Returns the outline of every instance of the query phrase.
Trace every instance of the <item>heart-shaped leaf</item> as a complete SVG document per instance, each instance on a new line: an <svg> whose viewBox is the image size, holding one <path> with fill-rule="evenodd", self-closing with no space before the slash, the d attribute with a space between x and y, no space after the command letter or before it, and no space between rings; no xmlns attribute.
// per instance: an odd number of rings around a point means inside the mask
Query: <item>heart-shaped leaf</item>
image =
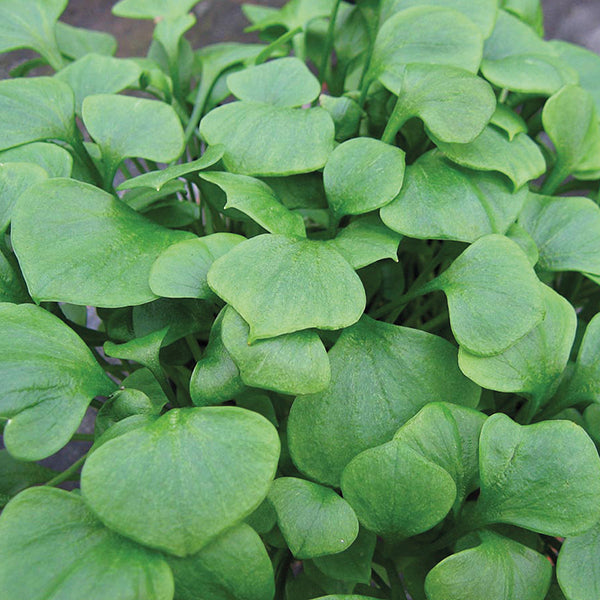
<svg viewBox="0 0 600 600"><path fill-rule="evenodd" d="M17 305L2 303L0 307L0 321L3 334L0 340L0 384L3 390L2 400L0 404L0 416L9 419L4 431L4 444L14 457L24 460L38 460L53 454L65 445L78 428L90 402L96 396L109 396L114 390L114 385L97 363L89 350L78 336L55 316L40 308L29 304Z"/></svg>
<svg viewBox="0 0 600 600"><path fill-rule="evenodd" d="M146 303L156 298L148 284L150 270L157 257L172 244L191 238L191 234L166 229L156 225L134 211L117 198L90 185L67 179L52 179L30 188L20 198L13 212L12 241L32 297L38 301L62 301L76 304L109 307L127 306ZM39 220L40 211L44 211L45 219ZM60 238L62 244L53 243ZM107 252L111 260L106 260Z"/></svg>
<svg viewBox="0 0 600 600"><path fill-rule="evenodd" d="M250 326L249 342L315 327L323 329L339 329L355 323L363 313L365 306L365 293L360 279L340 254L324 242L268 234L255 237L241 244L215 262L208 273L208 283L215 293L233 307ZM339 303L339 297L344 297L344 304ZM297 308L293 311L288 310L291 305Z"/></svg>
<svg viewBox="0 0 600 600"><path fill-rule="evenodd" d="M329 361L326 350L317 333L311 330L300 331L270 339L259 340L250 345L248 344L249 326L232 307L226 307L223 319L221 335L223 343L239 370L242 381L248 386L276 391L284 394L297 395L321 392L328 386L331 376Z"/></svg>
<svg viewBox="0 0 600 600"><path fill-rule="evenodd" d="M392 325L363 317L359 323L344 331L329 353L332 375L331 385L323 393L296 398L290 413L288 432L291 456L300 470L319 482L337 486L342 470L351 459L362 451L390 440L399 427L418 412L428 402L444 400L474 407L478 402L480 390L458 371L456 348L442 338L416 330Z"/></svg>
<svg viewBox="0 0 600 600"><path fill-rule="evenodd" d="M328 160L323 173L325 190L330 207L338 217L350 214L363 214L385 206L394 199L401 189L404 176L405 159L403 150L371 138L355 138L342 143L332 153Z"/></svg>
<svg viewBox="0 0 600 600"><path fill-rule="evenodd" d="M348 503L331 489L306 480L290 477L275 479L268 496L277 514L278 525L293 555L298 559L304 559L333 554L346 550L356 539L359 528L358 521L354 512Z"/></svg>
<svg viewBox="0 0 600 600"><path fill-rule="evenodd" d="M200 0L121 0L113 6L112 11L114 15L127 18L142 19L175 18L188 13Z"/></svg>
<svg viewBox="0 0 600 600"><path fill-rule="evenodd" d="M514 193L507 181L497 174L474 172L455 166L444 158L439 152L434 151L423 155L407 169L404 185L398 196L389 204L381 209L381 218L388 227L411 238L426 239L447 239L468 242L473 242L485 235L493 233L505 234L518 215L527 197L526 188Z"/></svg>
<svg viewBox="0 0 600 600"><path fill-rule="evenodd" d="M30 144L26 144L6 150L0 153L0 163L32 163L44 169L49 177L70 177L73 166L73 159L70 153L62 147L56 144L39 142L35 142Z"/></svg>
<svg viewBox="0 0 600 600"><path fill-rule="evenodd" d="M28 489L9 503L0 519L0 584L5 600L46 600L50 598L74 598L84 596L92 600L171 600L174 590L173 577L168 565L161 556L126 539L106 528L89 510L79 495L52 488Z"/></svg>
<svg viewBox="0 0 600 600"><path fill-rule="evenodd" d="M279 454L279 440L275 428L259 414L232 407L173 409L151 424L123 435L103 445L88 458L82 473L82 493L93 511L112 529L143 544L181 556L194 554L219 534L239 522L256 509L266 496L277 465ZM154 506L152 522L139 509L140 504ZM182 486L183 477L187 485Z"/></svg>

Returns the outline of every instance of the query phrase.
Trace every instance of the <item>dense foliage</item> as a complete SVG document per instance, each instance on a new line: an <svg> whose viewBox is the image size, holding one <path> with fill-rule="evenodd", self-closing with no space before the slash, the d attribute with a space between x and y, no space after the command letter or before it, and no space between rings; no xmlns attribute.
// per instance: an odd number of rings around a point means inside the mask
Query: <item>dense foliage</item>
<svg viewBox="0 0 600 600"><path fill-rule="evenodd" d="M537 0L292 0L283 9L246 5L245 13L264 44L224 43L193 50L184 35L195 24L194 0L120 0L113 9L116 16L156 20L153 40L146 58L113 58L117 42L108 34L74 28L58 20L68 0L0 0L0 52L28 48L33 56L0 82L0 420L4 446L0 462L0 598L6 600L304 600L329 595L400 600L599 600L600 588L600 318L596 314L600 297L600 56L568 43L544 41L541 9ZM89 452L61 474L40 463L74 440L88 440ZM80 428L85 414L95 422L93 435Z"/></svg>

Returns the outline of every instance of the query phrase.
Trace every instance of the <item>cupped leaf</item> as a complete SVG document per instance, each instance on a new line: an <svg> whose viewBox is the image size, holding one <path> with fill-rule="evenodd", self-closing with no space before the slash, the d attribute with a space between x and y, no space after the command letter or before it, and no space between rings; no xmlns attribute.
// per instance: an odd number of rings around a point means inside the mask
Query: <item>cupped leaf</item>
<svg viewBox="0 0 600 600"><path fill-rule="evenodd" d="M175 582L175 600L197 600L200 589L204 600L229 600L233 598L241 600L272 600L274 593L274 580L272 564L261 539L249 525L241 524L224 533L196 554L186 558L167 557Z"/></svg>
<svg viewBox="0 0 600 600"><path fill-rule="evenodd" d="M496 107L496 100L493 90L489 84L469 71L451 66L434 64L409 64L400 72L386 73L380 76L380 80L398 99L389 121L387 135L395 134L410 118L417 117L423 121L427 130L439 140L449 143L467 143L473 141L483 130L490 120Z"/></svg>
<svg viewBox="0 0 600 600"><path fill-rule="evenodd" d="M480 459L481 493L475 508L480 521L490 523L509 523L544 534L563 537L580 534L591 528L600 518L600 506L597 500L600 493L600 460L594 444L581 427L569 421L547 421L522 427L503 414L499 413L488 418L482 430L480 440Z"/></svg>
<svg viewBox="0 0 600 600"><path fill-rule="evenodd" d="M161 556L126 539L108 529L93 515L79 495L52 488L28 489L9 503L0 519L0 584L5 600L46 600L50 598L75 598L83 596L92 600L171 600L174 590L173 577L168 565Z"/></svg>
<svg viewBox="0 0 600 600"><path fill-rule="evenodd" d="M110 56L114 55L117 49L117 41L114 36L106 32L83 28L76 27L60 21L56 23L55 32L58 48L63 55L73 60L81 58L90 53L99 54L105 56Z"/></svg>
<svg viewBox="0 0 600 600"><path fill-rule="evenodd" d="M425 586L427 597L431 600L480 600L484 598L491 600L544 600L551 583L552 573L552 566L545 556L520 543L488 531L483 531L478 534L482 542L477 546L449 556L433 568L427 576Z"/></svg>
<svg viewBox="0 0 600 600"><path fill-rule="evenodd" d="M383 222L393 230L412 238L425 239L443 239L472 242L485 235L494 233L505 234L518 215L527 197L526 188L514 193L509 183L497 174L468 171L449 162L439 152L433 151L422 156L407 169L404 185L398 196L380 212Z"/></svg>
<svg viewBox="0 0 600 600"><path fill-rule="evenodd" d="M36 141L57 139L71 143L77 136L74 111L74 96L70 87L65 83L55 78L45 77L7 79L0 81L0 112L5 116L0 122L0 151Z"/></svg>
<svg viewBox="0 0 600 600"><path fill-rule="evenodd" d="M160 255L153 264L150 272L149 283L152 290L156 295L171 298L200 298L212 301L215 297L207 282L207 273L214 262L246 239L242 236L229 233L217 233L200 238L186 240L169 246Z"/></svg>
<svg viewBox="0 0 600 600"><path fill-rule="evenodd" d="M344 497L355 511L362 525L381 536L394 540L410 537L429 530L446 516L454 503L456 496L456 486L451 476L443 469L410 448L399 440L394 440L383 445L366 450L351 460L344 469L341 478L341 486Z"/></svg>
<svg viewBox="0 0 600 600"><path fill-rule="evenodd" d="M476 139L467 144L446 143L439 140L434 140L439 149L452 161L462 166L481 171L497 171L507 176L514 183L515 192L529 181L542 175L546 169L544 157L540 149L530 137L523 133L518 134L510 141L507 136L492 125L488 125Z"/></svg>
<svg viewBox="0 0 600 600"><path fill-rule="evenodd" d="M354 512L348 503L331 489L306 480L290 477L275 479L268 496L277 514L278 525L293 555L298 559L304 559L333 554L346 550L356 539L359 528L358 521Z"/></svg>
<svg viewBox="0 0 600 600"><path fill-rule="evenodd" d="M140 157L158 162L166 163L178 159L184 148L184 138L180 120L172 107L165 103L152 100L109 94L98 94L84 98L82 109L82 115L84 123L90 134L99 147L102 155L103 171L105 185L111 185L115 173L122 160L128 157Z"/></svg>
<svg viewBox="0 0 600 600"><path fill-rule="evenodd" d="M242 381L248 386L276 391L284 394L297 395L321 392L328 386L331 376L329 361L326 350L317 333L311 330L300 331L248 344L249 326L232 307L227 307L223 319L221 335L223 343L239 370Z"/></svg>
<svg viewBox="0 0 600 600"><path fill-rule="evenodd" d="M303 61L295 57L287 57L278 59L259 65L253 66L228 76L227 84L231 92L240 100L263 103L284 107L298 107L313 102L319 95L321 87L317 79L310 71Z"/></svg>
<svg viewBox="0 0 600 600"><path fill-rule="evenodd" d="M114 15L121 17L139 19L176 18L189 12L200 0L121 0L113 6L112 11Z"/></svg>
<svg viewBox="0 0 600 600"><path fill-rule="evenodd" d="M391 202L401 189L404 177L405 159L404 153L401 149L371 138L356 138L347 141L337 147L330 156L323 173L325 190L330 207L338 216L363 214L382 207Z"/></svg>
<svg viewBox="0 0 600 600"><path fill-rule="evenodd" d="M547 271L576 271L600 275L600 210L597 204L588 198L578 197L551 197L530 193L519 218L519 223L535 241L539 254L538 268Z"/></svg>
<svg viewBox="0 0 600 600"><path fill-rule="evenodd" d="M512 392L519 393L531 398L535 407L539 407L555 393L568 361L575 336L577 321L575 310L567 300L550 288L540 283L544 303L545 313L544 320L525 336L504 352L490 357L473 356L461 348L459 352L459 367L468 377L483 387L503 392Z"/></svg>
<svg viewBox="0 0 600 600"><path fill-rule="evenodd" d="M66 325L53 315L41 308L27 304L17 305L2 303L0 307L0 321L3 334L0 339L0 384L3 390L0 406L0 416L9 419L4 431L4 444L15 458L23 460L38 460L53 454L65 445L78 428L90 402L96 396L109 396L114 390L114 385L99 366L81 339Z"/></svg>
<svg viewBox="0 0 600 600"><path fill-rule="evenodd" d="M225 192L227 199L224 209L235 209L247 215L262 227L271 233L302 237L306 236L304 221L300 214L292 212L281 204L271 188L261 180L243 175L215 171L200 173L201 178L219 187Z"/></svg>
<svg viewBox="0 0 600 600"><path fill-rule="evenodd" d="M447 296L452 330L459 344L472 354L483 356L499 354L513 345L541 322L544 316L542 292L537 278L525 254L515 242L503 236L493 234L480 238L459 256L445 272L424 287L431 289L442 289Z"/></svg>
<svg viewBox="0 0 600 600"><path fill-rule="evenodd" d="M82 472L82 492L91 509L112 529L143 544L180 556L194 554L219 534L239 522L256 509L266 496L279 459L279 439L275 428L259 414L233 407L173 409L153 423L107 442L89 457ZM140 505L154 506L150 523Z"/></svg>
<svg viewBox="0 0 600 600"><path fill-rule="evenodd" d="M288 426L290 452L295 464L300 470L319 482L337 486L343 469L350 460L362 451L390 440L399 427L418 412L428 402L444 400L474 407L478 402L480 390L458 371L456 348L442 338L420 331L388 324L364 317L356 325L344 331L329 353L332 375L331 385L323 393L297 398L292 406Z"/></svg>
<svg viewBox="0 0 600 600"><path fill-rule="evenodd" d="M39 142L35 142L30 144L26 144L6 150L0 153L0 163L11 163L15 162L24 163L32 163L40 167L45 170L49 177L70 177L73 166L73 159L70 153L62 147L56 144Z"/></svg>
<svg viewBox="0 0 600 600"><path fill-rule="evenodd" d="M359 319L365 308L365 293L360 279L340 254L324 242L268 234L255 237L241 244L215 262L208 273L208 282L213 291L235 309L250 326L249 342L311 328L339 329L353 324ZM338 301L343 297L344 303Z"/></svg>
<svg viewBox="0 0 600 600"><path fill-rule="evenodd" d="M247 102L234 102L213 110L200 123L200 134L210 145L221 144L225 147L224 162L229 171L240 174L258 176L279 176L311 172L324 166L334 146L335 127L330 115L323 108L313 108L305 110Z"/></svg>
<svg viewBox="0 0 600 600"><path fill-rule="evenodd" d="M162 228L138 214L117 198L90 185L67 179L52 179L29 188L20 198L13 212L12 238L13 244L32 297L38 301L61 301L75 304L111 307L127 306L146 303L156 298L148 284L150 270L157 257L172 244L191 238L191 234ZM41 210L47 216L42 220L38 219ZM61 243L55 244L57 238Z"/></svg>

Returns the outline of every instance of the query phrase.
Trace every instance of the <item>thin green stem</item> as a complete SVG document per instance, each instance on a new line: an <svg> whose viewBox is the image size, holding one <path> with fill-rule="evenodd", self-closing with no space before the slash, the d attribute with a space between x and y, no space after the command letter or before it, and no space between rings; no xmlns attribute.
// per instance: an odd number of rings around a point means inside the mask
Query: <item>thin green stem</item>
<svg viewBox="0 0 600 600"><path fill-rule="evenodd" d="M70 467L47 482L44 485L52 487L55 487L68 480L73 478L73 477L79 470L85 462L90 453L89 451L85 454L74 463Z"/></svg>
<svg viewBox="0 0 600 600"><path fill-rule="evenodd" d="M407 598L405 593L404 588L400 579L395 565L392 560L386 560L383 566L386 570L387 575L390 582L391 594L390 596L391 600L406 600Z"/></svg>
<svg viewBox="0 0 600 600"><path fill-rule="evenodd" d="M330 17L329 22L325 44L325 48L319 68L319 79L321 83L325 82L330 62L330 57L333 47L334 41L335 27L339 10L341 4L341 0L336 0Z"/></svg>
<svg viewBox="0 0 600 600"><path fill-rule="evenodd" d="M254 63L255 65L259 65L265 62L277 49L291 40L298 34L302 32L302 27L299 26L285 33L265 47L256 57Z"/></svg>
<svg viewBox="0 0 600 600"><path fill-rule="evenodd" d="M550 174L545 181L541 189L541 194L550 196L554 194L560 185L569 175L568 169L566 169L557 161Z"/></svg>
<svg viewBox="0 0 600 600"><path fill-rule="evenodd" d="M77 156L88 170L95 184L99 187L104 187L104 183L103 178L94 162L91 158L85 147L81 133L78 128L75 128L74 134L70 140L70 142Z"/></svg>
<svg viewBox="0 0 600 600"><path fill-rule="evenodd" d="M185 336L185 340L191 352L193 357L196 362L200 361L202 358L202 350L196 338L192 335Z"/></svg>
<svg viewBox="0 0 600 600"><path fill-rule="evenodd" d="M402 100L401 96L398 96L395 106L389 119L381 139L384 142L388 144L393 144L395 140L397 133L407 120L407 115L402 110Z"/></svg>

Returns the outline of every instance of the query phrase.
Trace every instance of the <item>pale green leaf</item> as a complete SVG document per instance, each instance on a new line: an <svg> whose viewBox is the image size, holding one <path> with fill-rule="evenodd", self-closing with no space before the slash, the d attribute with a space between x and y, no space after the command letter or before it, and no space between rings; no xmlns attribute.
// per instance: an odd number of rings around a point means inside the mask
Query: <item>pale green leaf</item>
<svg viewBox="0 0 600 600"><path fill-rule="evenodd" d="M67 150L56 144L38 142L34 142L6 150L0 153L0 163L32 163L45 170L49 177L70 177L72 172L73 164L73 158Z"/></svg>

